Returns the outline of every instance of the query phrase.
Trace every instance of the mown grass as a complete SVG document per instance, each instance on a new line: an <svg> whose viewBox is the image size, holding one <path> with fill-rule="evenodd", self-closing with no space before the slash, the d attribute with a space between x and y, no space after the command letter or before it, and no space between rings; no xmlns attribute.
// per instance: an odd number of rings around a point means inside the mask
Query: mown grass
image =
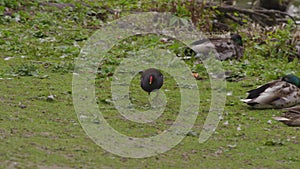
<svg viewBox="0 0 300 169"><path fill-rule="evenodd" d="M141 6L147 10L154 8L150 3L145 2L141 4L136 1L94 2L60 1L56 0L57 4L69 4L62 7L36 1L25 1L21 3L16 1L3 1L11 14L5 14L5 10L1 7L0 42L0 108L0 135L1 139L0 150L0 168L146 168L296 168L300 165L299 142L299 129L286 127L282 124L272 120L272 116L281 115L281 110L256 110L250 109L238 100L245 97L245 91L288 73L293 73L300 75L298 68L300 64L297 59L289 63L286 53L281 51L276 53L274 46L283 43L284 39L278 42L268 40L266 45L259 46L243 33L246 49L244 58L240 61L223 61L224 70L232 72L231 78L232 82L227 82L227 95L226 106L221 121L216 131L207 142L199 145L198 138L209 110L211 96L208 76L203 65L195 65L188 63L192 70L198 71L203 80L197 81L200 94L200 107L198 117L192 130L184 140L168 152L152 157L141 159L132 159L117 156L107 152L97 145L86 135L77 118L72 101L72 81L74 61L86 41L96 30L107 22L119 18L114 14L110 13L107 9L119 9L125 11L121 16L125 15ZM167 106L164 113L157 121L145 124L134 123L123 118L117 111L111 103L110 84L113 72L122 59L128 57L128 52L154 47L179 51L182 46L179 42L169 43L162 43L159 36L150 35L145 37L133 37L117 45L109 52L103 65L99 70L96 80L96 90L97 102L107 121L116 129L124 134L137 137L147 137L155 135L168 128L176 118L180 101L180 93L172 76L165 72L166 82L161 90L166 93L168 100ZM139 78L137 75L130 85L131 100L139 109L148 109L148 94L139 88ZM282 30L276 34L279 38L288 38L289 30Z"/></svg>

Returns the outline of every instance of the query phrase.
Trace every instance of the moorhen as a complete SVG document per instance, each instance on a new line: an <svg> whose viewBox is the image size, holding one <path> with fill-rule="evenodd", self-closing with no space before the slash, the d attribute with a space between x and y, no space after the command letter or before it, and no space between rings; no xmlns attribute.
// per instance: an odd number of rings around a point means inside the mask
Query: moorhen
<svg viewBox="0 0 300 169"><path fill-rule="evenodd" d="M141 72L141 88L145 91L150 95L150 92L161 88L163 84L163 77L162 73L159 70L152 68L146 70Z"/></svg>

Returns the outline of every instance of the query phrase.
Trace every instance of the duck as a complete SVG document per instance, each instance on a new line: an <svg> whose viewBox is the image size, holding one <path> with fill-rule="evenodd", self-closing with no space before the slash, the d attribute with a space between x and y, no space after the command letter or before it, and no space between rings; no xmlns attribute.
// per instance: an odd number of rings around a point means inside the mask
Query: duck
<svg viewBox="0 0 300 169"><path fill-rule="evenodd" d="M157 69L153 68L150 68L146 70L140 72L141 74L140 84L142 89L148 93L150 95L151 92L160 89L163 85L163 80L164 78L162 73Z"/></svg>
<svg viewBox="0 0 300 169"><path fill-rule="evenodd" d="M282 116L278 117L273 117L274 119L283 123L287 125L288 126L296 127L300 127L300 106L293 106L295 107L285 108L285 110L287 110Z"/></svg>
<svg viewBox="0 0 300 169"><path fill-rule="evenodd" d="M205 56L209 54L213 49L216 49L217 53L216 59L222 61L230 59L234 59L233 58L238 60L243 57L244 51L243 42L242 37L238 34L234 33L230 33L230 38L223 38L219 37L215 38L203 39L191 43L191 48L185 48L184 53L185 56L184 59L190 59L194 54L195 58L196 58L200 56L201 54Z"/></svg>
<svg viewBox="0 0 300 169"><path fill-rule="evenodd" d="M262 109L267 108L284 108L291 107L300 103L300 81L299 77L296 76L292 74L290 74L280 78L282 79L272 81L257 88L252 90L248 91L248 95L247 98L240 100L242 101L250 106L254 108Z"/></svg>

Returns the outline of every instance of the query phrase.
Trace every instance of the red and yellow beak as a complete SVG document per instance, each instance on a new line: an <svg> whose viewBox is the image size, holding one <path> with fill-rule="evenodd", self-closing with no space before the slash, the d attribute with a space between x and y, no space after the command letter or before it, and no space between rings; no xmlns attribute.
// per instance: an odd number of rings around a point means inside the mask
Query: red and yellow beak
<svg viewBox="0 0 300 169"><path fill-rule="evenodd" d="M151 85L153 81L153 76L150 76L149 79L149 84Z"/></svg>

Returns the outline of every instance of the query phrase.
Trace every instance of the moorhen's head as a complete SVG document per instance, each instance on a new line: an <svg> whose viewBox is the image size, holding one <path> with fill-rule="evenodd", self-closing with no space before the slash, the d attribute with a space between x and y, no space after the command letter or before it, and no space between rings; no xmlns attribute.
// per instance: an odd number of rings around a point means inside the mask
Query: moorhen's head
<svg viewBox="0 0 300 169"><path fill-rule="evenodd" d="M162 73L158 70L153 68L151 68L141 72L141 87L144 91L148 92L148 94L153 91L161 88L163 84L163 77Z"/></svg>

